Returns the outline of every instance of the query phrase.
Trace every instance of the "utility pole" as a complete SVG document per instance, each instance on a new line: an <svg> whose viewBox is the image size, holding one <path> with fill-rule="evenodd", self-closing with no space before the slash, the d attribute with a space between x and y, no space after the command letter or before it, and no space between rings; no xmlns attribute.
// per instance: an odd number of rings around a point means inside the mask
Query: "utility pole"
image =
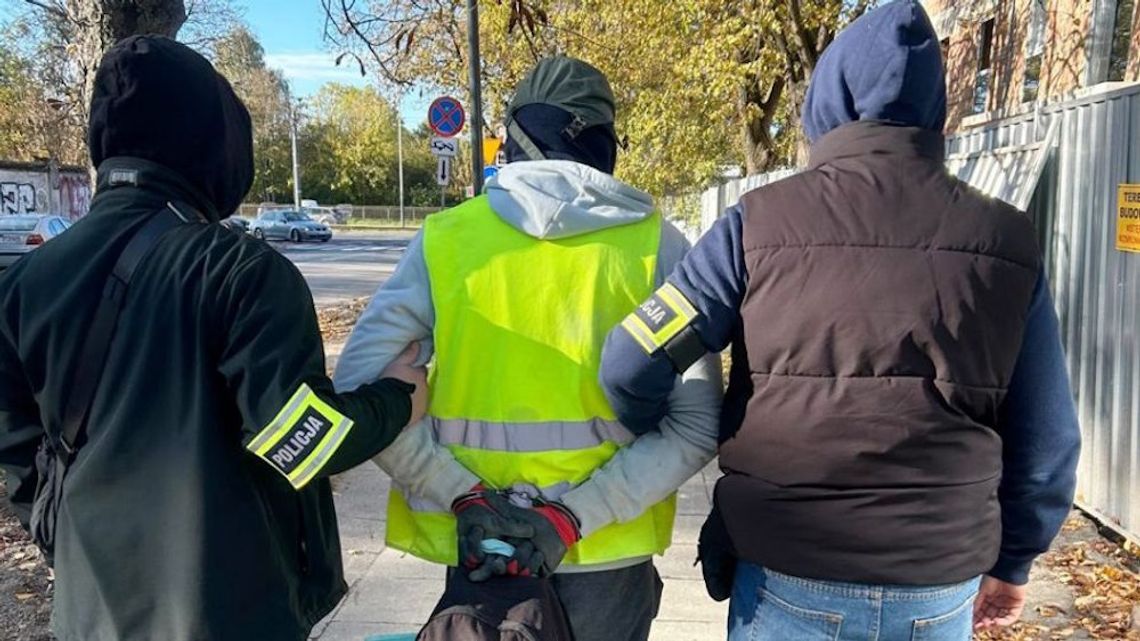
<svg viewBox="0 0 1140 641"><path fill-rule="evenodd" d="M479 48L479 33L478 0L467 0L467 16L468 38L470 65L470 91L471 95L470 120L471 143L470 148L472 160L472 181L475 197L479 196L482 192L483 184L483 170L482 147L483 123L481 97L481 65Z"/></svg>
<svg viewBox="0 0 1140 641"><path fill-rule="evenodd" d="M291 113L290 111L291 123L290 131L291 135L292 162L294 201L294 205L297 210L301 210L301 191L297 136L298 134L298 105L300 101L299 98L295 103L291 101Z"/></svg>
<svg viewBox="0 0 1140 641"><path fill-rule="evenodd" d="M396 108L397 119L398 157L399 200L400 227L405 227L405 194L404 171L404 162L402 136L403 125L402 112L403 91L398 92Z"/></svg>

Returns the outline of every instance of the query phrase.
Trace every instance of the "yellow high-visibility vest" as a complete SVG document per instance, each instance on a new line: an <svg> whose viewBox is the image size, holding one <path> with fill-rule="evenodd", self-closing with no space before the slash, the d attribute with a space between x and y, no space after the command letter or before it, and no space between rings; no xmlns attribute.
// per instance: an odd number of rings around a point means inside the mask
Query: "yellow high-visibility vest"
<svg viewBox="0 0 1140 641"><path fill-rule="evenodd" d="M503 489L526 485L553 499L584 481L634 437L616 419L597 381L602 348L607 333L652 292L661 227L659 214L639 222L556 240L538 240L508 225L494 213L486 197L478 197L448 211L427 217L423 240L435 314L435 362L428 376L431 393L429 416L435 438L490 488ZM394 485L388 506L387 542L392 547L431 561L453 565L457 562L456 525L448 507L407 496ZM569 549L565 564L598 564L663 553L671 541L675 509L675 494L631 521L606 526Z"/></svg>

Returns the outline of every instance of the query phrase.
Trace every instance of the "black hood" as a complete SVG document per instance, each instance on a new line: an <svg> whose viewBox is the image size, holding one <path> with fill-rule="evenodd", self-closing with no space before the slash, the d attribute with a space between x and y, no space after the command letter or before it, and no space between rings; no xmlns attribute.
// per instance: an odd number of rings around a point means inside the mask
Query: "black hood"
<svg viewBox="0 0 1140 641"><path fill-rule="evenodd" d="M229 84L204 57L182 44L160 36L136 36L118 42L104 57L96 75L90 113L88 140L93 163L97 168L109 157L136 157L164 166L181 176L224 216L239 206L252 185L254 171L251 120L248 112Z"/></svg>

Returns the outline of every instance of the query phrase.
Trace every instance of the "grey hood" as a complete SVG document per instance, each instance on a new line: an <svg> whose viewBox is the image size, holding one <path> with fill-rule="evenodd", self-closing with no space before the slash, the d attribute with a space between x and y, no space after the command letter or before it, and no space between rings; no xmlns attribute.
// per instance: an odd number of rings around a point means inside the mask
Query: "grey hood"
<svg viewBox="0 0 1140 641"><path fill-rule="evenodd" d="M551 240L576 236L603 229L638 222L652 214L655 209L651 196L587 165L565 160L540 160L508 164L487 183L485 190L492 208L502 220L532 237Z"/></svg>

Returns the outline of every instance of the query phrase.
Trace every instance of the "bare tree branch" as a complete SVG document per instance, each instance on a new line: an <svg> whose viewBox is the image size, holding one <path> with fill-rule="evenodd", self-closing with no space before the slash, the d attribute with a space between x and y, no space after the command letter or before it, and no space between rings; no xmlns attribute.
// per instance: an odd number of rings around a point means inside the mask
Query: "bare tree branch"
<svg viewBox="0 0 1140 641"><path fill-rule="evenodd" d="M70 20L71 18L62 3L58 2L50 2L46 0L23 0L28 4L40 8L59 18Z"/></svg>

